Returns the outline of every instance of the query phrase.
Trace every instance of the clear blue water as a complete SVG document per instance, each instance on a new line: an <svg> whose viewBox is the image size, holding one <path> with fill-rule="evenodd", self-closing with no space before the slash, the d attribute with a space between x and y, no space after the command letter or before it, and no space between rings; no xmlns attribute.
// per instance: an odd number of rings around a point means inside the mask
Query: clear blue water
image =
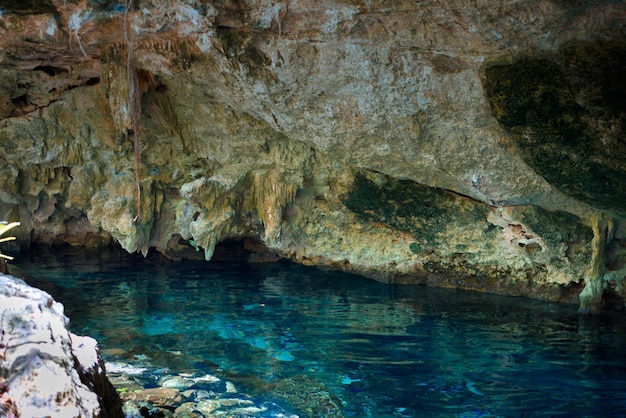
<svg viewBox="0 0 626 418"><path fill-rule="evenodd" d="M271 401L301 416L324 416L314 405L305 405L312 393L325 392L339 403L343 416L366 417L439 417L626 416L626 323L623 313L607 313L595 318L577 316L575 306L441 289L385 285L357 276L317 270L285 263L250 265L243 263L168 262L155 257L144 258L109 252L89 257L75 253L56 251L53 256L21 256L17 262L32 283L46 290L64 304L74 332L95 337L105 353L110 352L108 361L147 359L156 374L161 367L173 372L213 373L232 382L256 399ZM301 398L300 404L284 394L292 390Z"/></svg>

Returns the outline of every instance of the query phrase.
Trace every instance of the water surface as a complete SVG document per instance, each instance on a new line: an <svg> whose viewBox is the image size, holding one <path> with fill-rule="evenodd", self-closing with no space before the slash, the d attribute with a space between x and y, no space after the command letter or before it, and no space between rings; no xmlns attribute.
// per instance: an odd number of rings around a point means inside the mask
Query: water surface
<svg viewBox="0 0 626 418"><path fill-rule="evenodd" d="M258 402L266 402L299 416L445 417L626 416L626 324L622 314L612 313L596 318L578 317L575 307L522 299L432 288L384 285L361 277L282 263L258 265L244 263L168 262L151 255L146 259L108 251L92 257L69 250L23 257L16 261L28 276L28 282L44 289L65 305L73 332L97 338L108 362L125 362L148 368L146 375L168 373L210 373L233 382ZM341 406L339 411L328 410L331 403ZM259 416L277 416L270 409ZM150 387L150 378L142 382Z"/></svg>

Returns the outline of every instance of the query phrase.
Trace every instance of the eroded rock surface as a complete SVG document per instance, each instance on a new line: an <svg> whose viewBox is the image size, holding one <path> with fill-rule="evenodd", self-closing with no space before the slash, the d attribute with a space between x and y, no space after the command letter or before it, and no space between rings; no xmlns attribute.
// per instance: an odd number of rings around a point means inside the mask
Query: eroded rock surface
<svg viewBox="0 0 626 418"><path fill-rule="evenodd" d="M42 416L59 417L122 417L121 400L105 376L103 360L99 356L96 342L92 338L73 335L67 329L68 320L63 314L63 306L46 293L29 286L19 279L0 274L0 376L2 388L0 410L3 416L38 417Z"/></svg>
<svg viewBox="0 0 626 418"><path fill-rule="evenodd" d="M117 241L130 253L154 248L174 258L193 257L198 249L210 260L217 242L231 238L254 238L276 254L304 263L340 268L390 282L419 282L567 301L580 300L582 311L597 311L608 293L623 306L626 227L623 193L626 182L624 129L626 88L620 76L626 67L626 3L606 0L582 1L472 1L381 2L375 1L180 1L145 0L132 2L50 0L31 5L5 0L0 19L0 118L0 218L22 221L21 242L59 242L95 246Z"/></svg>

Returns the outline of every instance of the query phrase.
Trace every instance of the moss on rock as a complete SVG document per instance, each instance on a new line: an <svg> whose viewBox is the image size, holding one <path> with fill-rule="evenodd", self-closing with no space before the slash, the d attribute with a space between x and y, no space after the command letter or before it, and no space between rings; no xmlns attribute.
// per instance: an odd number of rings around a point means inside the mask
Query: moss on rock
<svg viewBox="0 0 626 418"><path fill-rule="evenodd" d="M396 229L428 237L436 234L448 224L462 220L470 224L486 220L488 213L488 206L474 200L445 190L422 185L413 181L392 179L384 176L377 176L364 173L357 173L351 191L345 196L344 204L352 211L366 220L385 223Z"/></svg>
<svg viewBox="0 0 626 418"><path fill-rule="evenodd" d="M626 84L623 75L626 70L626 43L591 43L573 42L563 47L557 54L525 57L512 64L486 67L484 83L493 113L501 124L511 132L526 162L548 181L565 193L599 208L626 211L626 141L623 136L626 123Z"/></svg>

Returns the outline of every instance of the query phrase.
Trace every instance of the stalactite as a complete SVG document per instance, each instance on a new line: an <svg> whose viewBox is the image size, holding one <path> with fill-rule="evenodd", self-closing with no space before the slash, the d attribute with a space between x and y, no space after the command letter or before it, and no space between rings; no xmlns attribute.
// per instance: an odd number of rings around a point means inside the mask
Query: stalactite
<svg viewBox="0 0 626 418"><path fill-rule="evenodd" d="M605 248L613 233L614 223L603 215L593 216L591 223L594 235L592 242L592 259L590 268L587 274L585 286L579 297L579 312L585 314L598 314L602 307L603 282L606 270L605 263Z"/></svg>
<svg viewBox="0 0 626 418"><path fill-rule="evenodd" d="M258 215L264 226L264 230L263 241L269 246L275 245L280 237L282 218L285 207L295 199L296 192L298 188L297 185L288 180L279 169L275 168L265 172L258 171L253 173L252 184L255 208Z"/></svg>
<svg viewBox="0 0 626 418"><path fill-rule="evenodd" d="M139 125L139 117L141 110L141 93L138 89L137 74L134 62L133 54L134 50L133 45L134 37L132 29L129 24L128 17L128 13L133 4L133 0L126 0L126 6L124 16L124 33L127 46L127 72L129 91L129 100L134 142L134 163L136 190L136 214L133 220L135 223L139 219L141 207L140 161L139 136L140 138Z"/></svg>

